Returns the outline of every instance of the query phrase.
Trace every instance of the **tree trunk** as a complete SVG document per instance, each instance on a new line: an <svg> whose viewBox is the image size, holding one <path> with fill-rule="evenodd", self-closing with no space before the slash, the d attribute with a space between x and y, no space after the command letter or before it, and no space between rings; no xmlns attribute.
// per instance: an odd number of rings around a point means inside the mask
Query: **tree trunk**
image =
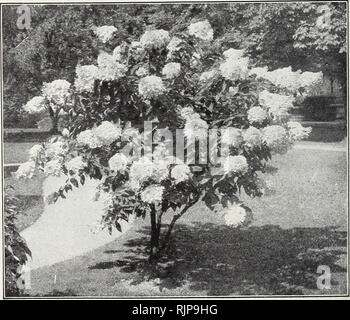
<svg viewBox="0 0 350 320"><path fill-rule="evenodd" d="M150 252L150 256L149 258L150 262L154 262L157 258L159 250L159 230L157 226L156 211L156 210L154 206L152 206L150 215L151 223L151 238L150 247L151 245Z"/></svg>
<svg viewBox="0 0 350 320"><path fill-rule="evenodd" d="M52 127L50 131L51 134L55 135L59 134L58 125L58 117L51 117L52 125Z"/></svg>

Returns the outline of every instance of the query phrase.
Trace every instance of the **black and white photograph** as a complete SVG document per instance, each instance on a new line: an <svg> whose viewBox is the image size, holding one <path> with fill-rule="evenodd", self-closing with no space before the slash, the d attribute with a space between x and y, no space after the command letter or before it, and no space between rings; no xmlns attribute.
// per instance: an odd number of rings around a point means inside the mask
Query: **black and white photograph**
<svg viewBox="0 0 350 320"><path fill-rule="evenodd" d="M268 298L348 298L348 22L348 5L347 1L205 2L29 2L1 2L2 236L2 299L59 299L216 298L225 299ZM192 306L180 311L181 315L199 314L204 311ZM139 303L132 314L152 314ZM155 315L166 318L167 312L160 307ZM214 314L218 311L210 304L205 312Z"/></svg>

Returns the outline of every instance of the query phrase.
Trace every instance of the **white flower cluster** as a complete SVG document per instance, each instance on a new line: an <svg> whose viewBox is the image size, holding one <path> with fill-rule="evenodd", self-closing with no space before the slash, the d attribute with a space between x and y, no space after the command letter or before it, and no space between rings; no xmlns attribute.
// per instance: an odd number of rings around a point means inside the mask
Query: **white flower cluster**
<svg viewBox="0 0 350 320"><path fill-rule="evenodd" d="M50 83L44 83L42 89L43 96L45 97L51 102L57 105L61 105L65 104L70 94L70 84L68 81L59 79L55 80Z"/></svg>
<svg viewBox="0 0 350 320"><path fill-rule="evenodd" d="M29 157L29 161L30 160L36 161L44 151L44 147L41 145L37 144L37 145L32 146L28 153Z"/></svg>
<svg viewBox="0 0 350 320"><path fill-rule="evenodd" d="M62 156L66 153L67 149L67 147L66 142L61 139L56 140L58 141L50 141L46 146L45 152L45 156L49 158L56 158Z"/></svg>
<svg viewBox="0 0 350 320"><path fill-rule="evenodd" d="M170 41L170 39L169 32L162 29L157 29L159 30L149 30L147 31L141 36L140 41L141 46L147 49L159 49L167 46Z"/></svg>
<svg viewBox="0 0 350 320"><path fill-rule="evenodd" d="M79 144L86 145L93 149L94 148L100 147L104 145L109 145L121 137L122 132L121 128L117 125L113 123L107 121L103 121L99 126L80 132L77 136L77 141Z"/></svg>
<svg viewBox="0 0 350 320"><path fill-rule="evenodd" d="M263 140L262 139L262 133L256 128L252 126L249 127L249 128L243 131L243 139L245 144L249 147L257 147L261 146Z"/></svg>
<svg viewBox="0 0 350 320"><path fill-rule="evenodd" d="M23 107L23 109L29 113L38 113L44 110L45 110L45 98L41 96L36 96L29 100Z"/></svg>
<svg viewBox="0 0 350 320"><path fill-rule="evenodd" d="M180 63L170 62L172 63L168 63L163 67L162 72L162 74L168 79L172 79L178 77L181 71L181 67Z"/></svg>
<svg viewBox="0 0 350 320"><path fill-rule="evenodd" d="M195 113L192 107L185 107L180 110L180 116L185 120L187 120L189 118Z"/></svg>
<svg viewBox="0 0 350 320"><path fill-rule="evenodd" d="M304 139L308 137L311 132L312 127L303 127L299 122L291 121L287 123L287 124L289 136L292 141L299 141Z"/></svg>
<svg viewBox="0 0 350 320"><path fill-rule="evenodd" d="M77 135L76 139L78 144L90 146L89 147L92 149L99 147L103 146L102 145L95 135L93 133L93 129L88 129L86 130L81 132Z"/></svg>
<svg viewBox="0 0 350 320"><path fill-rule="evenodd" d="M125 127L122 134L123 140L124 138L126 139L122 141L126 141L136 139L141 139L140 137L140 133L138 129L130 126L131 127Z"/></svg>
<svg viewBox="0 0 350 320"><path fill-rule="evenodd" d="M310 72L304 72L299 75L298 83L299 87L304 88L306 92L311 94L316 88L322 84L323 80L323 74L321 71L316 73Z"/></svg>
<svg viewBox="0 0 350 320"><path fill-rule="evenodd" d="M190 65L193 67L195 67L199 65L201 61L200 61L202 57L199 53L196 52L194 53L193 54L190 61Z"/></svg>
<svg viewBox="0 0 350 320"><path fill-rule="evenodd" d="M97 27L94 31L94 32L100 40L104 43L108 42L113 36L114 32L118 31L116 30L118 29L113 26L109 26L105 25L106 26Z"/></svg>
<svg viewBox="0 0 350 320"><path fill-rule="evenodd" d="M64 128L61 132L61 133L64 138L68 138L70 134L69 130L66 128Z"/></svg>
<svg viewBox="0 0 350 320"><path fill-rule="evenodd" d="M223 56L224 56L226 60L237 60L243 58L244 54L244 50L242 49L237 49L229 48L223 52Z"/></svg>
<svg viewBox="0 0 350 320"><path fill-rule="evenodd" d="M175 183L179 183L187 180L190 178L191 172L189 166L185 164L177 164L179 165L175 165L171 171L171 179L172 177L175 181Z"/></svg>
<svg viewBox="0 0 350 320"><path fill-rule="evenodd" d="M143 98L148 99L154 98L164 93L166 89L161 78L156 76L147 76L139 80L139 82L138 89L139 93Z"/></svg>
<svg viewBox="0 0 350 320"><path fill-rule="evenodd" d="M45 164L44 170L44 174L48 176L51 175L56 176L60 176L62 172L62 164L61 159L52 159Z"/></svg>
<svg viewBox="0 0 350 320"><path fill-rule="evenodd" d="M83 160L82 156L77 156L68 161L65 165L68 171L72 171L75 173L76 173L80 170L84 169L85 166L86 168L86 164Z"/></svg>
<svg viewBox="0 0 350 320"><path fill-rule="evenodd" d="M203 20L205 21L200 21L189 25L188 30L189 34L198 38L204 41L212 41L213 39L214 32L208 20Z"/></svg>
<svg viewBox="0 0 350 320"><path fill-rule="evenodd" d="M17 179L29 179L33 177L35 172L36 166L36 164L34 160L30 160L26 162L21 164L18 168L16 172L14 173L14 177Z"/></svg>
<svg viewBox="0 0 350 320"><path fill-rule="evenodd" d="M237 128L232 127L228 127L228 128L221 129L221 142L229 146L231 146L231 145L236 148L238 148L242 142L243 141L242 134L241 130Z"/></svg>
<svg viewBox="0 0 350 320"><path fill-rule="evenodd" d="M226 210L225 216L224 217L226 225L234 228L239 226L246 222L247 216L246 210L240 205L234 203L229 206Z"/></svg>
<svg viewBox="0 0 350 320"><path fill-rule="evenodd" d="M223 77L229 80L234 81L241 79L245 79L248 75L248 71L249 57L242 57L243 51L241 50L232 49L232 48L225 51L224 53L226 60L221 64L219 68Z"/></svg>
<svg viewBox="0 0 350 320"><path fill-rule="evenodd" d="M111 170L115 172L124 172L127 168L129 161L128 157L121 153L118 153L111 157L108 163Z"/></svg>
<svg viewBox="0 0 350 320"><path fill-rule="evenodd" d="M223 167L225 174L232 174L230 173L237 174L245 174L247 171L249 167L247 161L245 157L241 155L237 155L239 156L227 156L223 163Z"/></svg>
<svg viewBox="0 0 350 320"><path fill-rule="evenodd" d="M200 82L205 83L211 80L218 74L217 70L211 70L209 71L204 72L200 75L199 80Z"/></svg>
<svg viewBox="0 0 350 320"><path fill-rule="evenodd" d="M264 122L267 118L267 114L265 110L260 107L252 107L252 108L248 110L248 115L247 113L248 121L252 124L256 123L260 124Z"/></svg>
<svg viewBox="0 0 350 320"><path fill-rule="evenodd" d="M256 75L256 78L259 79L266 79L266 75L269 71L268 72L268 67L257 67L250 69L249 74L250 75Z"/></svg>
<svg viewBox="0 0 350 320"><path fill-rule="evenodd" d="M184 128L184 135L188 140L192 140L194 138L200 138L207 137L208 133L208 126L207 122L200 118L200 115L196 113L193 113L186 118L186 120Z"/></svg>
<svg viewBox="0 0 350 320"><path fill-rule="evenodd" d="M167 47L168 52L167 57L169 60L172 57L175 52L179 50L179 47L182 42L182 40L177 37L172 37Z"/></svg>
<svg viewBox="0 0 350 320"><path fill-rule="evenodd" d="M303 88L307 90L311 90L321 83L323 80L323 76L322 72L312 73L314 72L304 72L304 73L299 70L293 72L291 67L282 68L271 71L268 71L266 67L264 68L258 68L260 67L251 69L250 74L256 74L257 78L259 78L267 80L274 84L275 86L286 89L291 92L296 92L299 88Z"/></svg>
<svg viewBox="0 0 350 320"><path fill-rule="evenodd" d="M293 92L297 90L299 88L299 84L298 79L301 72L299 71L293 72L290 66L285 68L282 68L271 71L267 71L265 74L261 74L260 77L269 81L278 87L287 89L288 90Z"/></svg>
<svg viewBox="0 0 350 320"><path fill-rule="evenodd" d="M140 77L144 77L148 75L149 72L147 68L143 66L140 67L136 70L135 74Z"/></svg>
<svg viewBox="0 0 350 320"><path fill-rule="evenodd" d="M264 89L259 95L259 101L262 106L266 107L271 115L275 121L284 121L290 117L289 111L293 106L294 96L289 96L271 93Z"/></svg>
<svg viewBox="0 0 350 320"><path fill-rule="evenodd" d="M135 59L138 59L143 54L145 49L144 48L141 44L140 41L132 41L129 48L129 51Z"/></svg>
<svg viewBox="0 0 350 320"><path fill-rule="evenodd" d="M168 170L168 165L170 164L164 162L162 163L153 162L152 160L145 157L142 157L140 160L134 161L130 168L129 177L130 175L130 184L132 188L136 190L140 188L141 184L149 179L151 179L159 183L167 178L169 173Z"/></svg>
<svg viewBox="0 0 350 320"><path fill-rule="evenodd" d="M164 192L164 187L159 185L150 185L143 190L140 195L141 196L141 200L146 203L154 203L162 201L163 194Z"/></svg>
<svg viewBox="0 0 350 320"><path fill-rule="evenodd" d="M122 62L123 58L123 53L122 55L123 50L121 45L117 46L116 46L113 51L112 55L115 61Z"/></svg>
<svg viewBox="0 0 350 320"><path fill-rule="evenodd" d="M114 57L111 55L105 52L101 52L98 57L97 59L98 67L98 78L101 80L106 81L110 81L117 80L125 76L125 75L127 71L127 66L123 64L116 62Z"/></svg>
<svg viewBox="0 0 350 320"><path fill-rule="evenodd" d="M98 79L98 67L93 65L86 65L82 66L78 65L76 68L76 74L77 76L75 80L74 85L77 91L80 92L93 92L95 80Z"/></svg>
<svg viewBox="0 0 350 320"><path fill-rule="evenodd" d="M277 153L283 153L288 150L289 144L289 143L286 129L281 126L277 125L271 125L273 126L268 126L263 129L262 131L263 135L263 139L264 141L271 150Z"/></svg>
<svg viewBox="0 0 350 320"><path fill-rule="evenodd" d="M93 130L94 135L101 141L103 145L109 145L121 137L122 132L121 128L117 125L111 122L107 121L103 121L102 123Z"/></svg>

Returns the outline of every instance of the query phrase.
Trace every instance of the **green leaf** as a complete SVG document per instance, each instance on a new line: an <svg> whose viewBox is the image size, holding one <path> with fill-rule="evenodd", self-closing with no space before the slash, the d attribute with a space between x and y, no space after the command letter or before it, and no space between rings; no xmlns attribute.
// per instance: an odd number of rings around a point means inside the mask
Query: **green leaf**
<svg viewBox="0 0 350 320"><path fill-rule="evenodd" d="M122 232L121 226L119 222L116 220L115 222L115 226L118 231L121 232Z"/></svg>
<svg viewBox="0 0 350 320"><path fill-rule="evenodd" d="M79 186L78 181L74 178L71 178L70 181L77 189Z"/></svg>

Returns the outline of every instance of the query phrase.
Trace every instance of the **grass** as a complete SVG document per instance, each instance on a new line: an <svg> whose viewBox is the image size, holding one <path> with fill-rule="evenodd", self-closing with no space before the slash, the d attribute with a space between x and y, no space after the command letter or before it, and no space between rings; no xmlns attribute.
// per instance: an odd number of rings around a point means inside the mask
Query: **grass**
<svg viewBox="0 0 350 320"><path fill-rule="evenodd" d="M42 213L44 209L44 205L42 196L41 191L42 178L34 178L30 180L26 181L19 181L11 177L9 177L4 179L4 187L11 185L14 189L14 194L20 201L20 206L19 208L21 212L17 217L16 224L20 232L34 223L38 219Z"/></svg>
<svg viewBox="0 0 350 320"><path fill-rule="evenodd" d="M181 296L283 294L304 294L313 295L346 294L346 232L347 228L346 199L346 154L341 152L331 152L299 149L282 156L278 156L272 161L267 179L272 187L262 199L248 199L248 203L253 210L255 219L252 226L246 229L231 229L223 225L223 215L211 213L207 208L200 204L180 220L173 236L173 240L168 252L164 259L165 267L155 272L145 268L149 230L147 221L136 221L134 227L115 241L84 255L46 267L32 271L32 289L26 292L30 295L135 296L149 295L156 296ZM318 265L328 265L332 273L332 289L323 291L316 288L316 281L318 276L316 272Z"/></svg>
<svg viewBox="0 0 350 320"><path fill-rule="evenodd" d="M5 164L16 163L22 163L28 161L28 152L31 147L36 144L38 143L36 142L25 142L17 143L5 142L4 145L4 162Z"/></svg>

